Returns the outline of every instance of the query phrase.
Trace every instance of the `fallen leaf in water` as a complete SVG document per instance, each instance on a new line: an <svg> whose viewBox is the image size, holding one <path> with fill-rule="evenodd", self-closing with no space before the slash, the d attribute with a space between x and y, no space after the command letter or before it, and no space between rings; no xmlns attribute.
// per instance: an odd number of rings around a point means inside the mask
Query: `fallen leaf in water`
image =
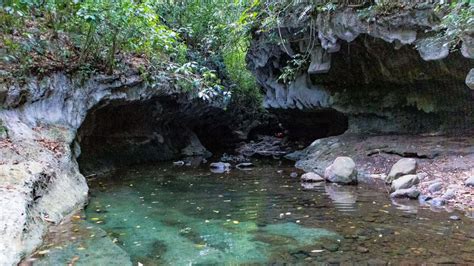
<svg viewBox="0 0 474 266"><path fill-rule="evenodd" d="M94 217L90 219L92 220L90 221L99 221L100 219L101 218Z"/></svg>
<svg viewBox="0 0 474 266"><path fill-rule="evenodd" d="M315 253L320 253L324 251L325 250L313 250L310 252Z"/></svg>

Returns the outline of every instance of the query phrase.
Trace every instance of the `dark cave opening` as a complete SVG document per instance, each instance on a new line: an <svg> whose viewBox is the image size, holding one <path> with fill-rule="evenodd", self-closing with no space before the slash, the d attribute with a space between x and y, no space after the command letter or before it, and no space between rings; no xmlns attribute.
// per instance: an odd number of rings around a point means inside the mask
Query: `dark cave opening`
<svg viewBox="0 0 474 266"><path fill-rule="evenodd" d="M277 109L271 109L272 114L277 118L272 123L257 127L250 131L249 138L251 139L255 139L257 135L271 135L287 137L289 141L305 146L317 139L344 134L343 133L348 129L348 118L343 114L332 109L320 110L305 110L293 109L289 110Z"/></svg>
<svg viewBox="0 0 474 266"><path fill-rule="evenodd" d="M128 165L147 162L174 159L181 149L185 147L188 138L181 129L179 124L159 119L162 111L162 106L157 98L141 102L110 102L102 104L90 111L82 125L78 131L77 140L81 148L81 154L78 160L81 170L86 173L97 169L108 168L113 168L117 165Z"/></svg>

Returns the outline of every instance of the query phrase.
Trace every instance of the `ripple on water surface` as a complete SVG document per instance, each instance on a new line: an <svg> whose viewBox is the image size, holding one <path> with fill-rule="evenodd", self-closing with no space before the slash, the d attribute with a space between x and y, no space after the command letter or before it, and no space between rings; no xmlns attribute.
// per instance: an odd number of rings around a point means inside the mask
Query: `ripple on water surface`
<svg viewBox="0 0 474 266"><path fill-rule="evenodd" d="M63 241L57 236L50 237L42 250L49 250L35 255L38 263L53 262L69 263L74 258L76 263L87 265L96 260L95 264L107 261L128 260L119 256L110 257L111 245L129 255L134 264L139 262L145 265L165 264L174 265L205 264L229 264L283 262L396 262L443 262L474 263L474 241L473 222L465 217L458 221L449 220L447 213L434 213L427 210L411 206L404 212L402 203L392 204L384 193L355 186L348 187L326 184L301 185L297 180L288 177L292 169L264 164L252 171L234 171L228 174L213 174L204 169L176 168L161 164L137 167L109 175L90 182L90 202L83 218L72 222L81 228L100 230L103 234L77 231L81 236L72 236ZM63 230L73 235L76 230ZM102 242L94 241L99 235ZM280 168L285 171L277 173Z"/></svg>

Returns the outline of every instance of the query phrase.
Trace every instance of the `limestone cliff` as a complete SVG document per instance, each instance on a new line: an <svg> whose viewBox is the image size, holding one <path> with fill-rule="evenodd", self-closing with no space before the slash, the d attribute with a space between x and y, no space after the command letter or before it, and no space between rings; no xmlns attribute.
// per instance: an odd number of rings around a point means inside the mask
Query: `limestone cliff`
<svg viewBox="0 0 474 266"><path fill-rule="evenodd" d="M86 204L88 190L86 179L79 170L77 158L81 158L81 166L86 172L94 167L110 168L118 164L122 165L197 155L206 156L210 154L202 145L194 130L207 125L211 128L224 118L216 119L215 116L222 117L223 110L219 103L204 102L190 92L183 92L171 79L157 78L153 82L145 80L134 70L115 75L94 75L86 79L59 72L43 77L30 77L26 83L10 82L1 84L0 118L2 134L0 134L0 229L0 265L12 265L18 263L22 257L33 251L40 243L48 224L60 222L64 216Z"/></svg>
<svg viewBox="0 0 474 266"><path fill-rule="evenodd" d="M460 132L472 129L474 125L474 93L472 89L473 57L473 35L469 34L463 35L457 51L451 52L449 41L438 36L436 30L440 20L431 6L401 10L389 15L366 18L353 8L345 8L330 12L311 12L315 7L303 3L289 7L279 19L280 23L274 30L256 30L247 60L249 65L265 93L264 106L270 109L301 109L307 112L334 109L349 117L349 132L391 133L448 132ZM293 80L285 83L281 78L285 68L291 65L291 60L299 59Z"/></svg>

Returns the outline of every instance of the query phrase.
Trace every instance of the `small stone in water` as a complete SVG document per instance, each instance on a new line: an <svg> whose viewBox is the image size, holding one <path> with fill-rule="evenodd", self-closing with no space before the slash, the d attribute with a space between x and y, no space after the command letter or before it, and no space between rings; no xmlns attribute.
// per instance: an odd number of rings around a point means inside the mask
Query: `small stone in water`
<svg viewBox="0 0 474 266"><path fill-rule="evenodd" d="M298 175L296 172L292 172L290 175L291 178L295 178L299 176Z"/></svg>
<svg viewBox="0 0 474 266"><path fill-rule="evenodd" d="M454 220L460 220L459 216L455 215L453 215L449 217L449 219Z"/></svg>

